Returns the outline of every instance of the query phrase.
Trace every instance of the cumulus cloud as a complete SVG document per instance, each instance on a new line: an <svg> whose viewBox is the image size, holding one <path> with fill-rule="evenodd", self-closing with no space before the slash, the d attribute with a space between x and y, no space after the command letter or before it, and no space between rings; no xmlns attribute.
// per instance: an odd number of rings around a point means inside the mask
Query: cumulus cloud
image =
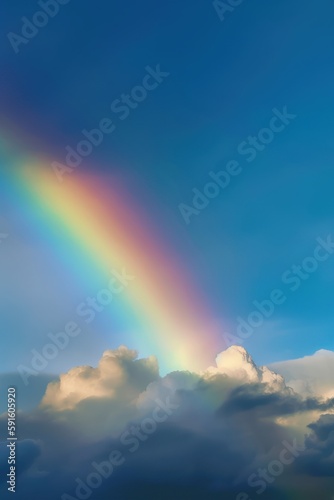
<svg viewBox="0 0 334 500"><path fill-rule="evenodd" d="M249 476L279 456L285 441L293 446L294 440L305 444L305 450L290 467L285 479L301 488L306 500L308 493L301 480L318 457L322 460L318 476L326 476L332 464L334 399L321 399L312 394L299 394L276 372L266 367L258 367L243 347L234 346L217 356L216 364L201 373L179 371L160 377L156 358L138 359L137 353L124 347L104 353L97 367L77 367L62 375L48 386L39 408L32 412L20 415L20 439L32 438L40 443L40 455L35 458L35 470L44 471L44 475L22 479L22 486L28 485L33 498L40 498L47 490L48 498L76 499L78 491L94 491L94 487L88 485L87 480L102 462L110 474L105 477L100 474L101 483L96 499L138 500L155 497L164 500L234 498L243 490L252 499L255 491L249 484ZM268 483L268 498L281 498L281 484ZM111 467L110 457L118 457L118 464ZM5 418L0 420L0 430L5 430Z"/></svg>
<svg viewBox="0 0 334 500"><path fill-rule="evenodd" d="M270 367L284 377L287 384L300 394L307 396L321 396L327 398L334 397L333 377L334 371L334 352L326 350L319 350L312 355L301 358L272 364Z"/></svg>
<svg viewBox="0 0 334 500"><path fill-rule="evenodd" d="M73 409L81 402L90 398L108 398L109 400L120 399L130 401L146 388L149 383L158 377L158 364L156 358L152 357L145 359L136 359L138 354L135 350L130 350L121 345L117 350L104 352L98 366L95 368L88 366L82 366L74 368L65 374L61 375L58 381L53 382L48 385L45 395L42 401L42 406L51 408L55 410Z"/></svg>
<svg viewBox="0 0 334 500"><path fill-rule="evenodd" d="M245 349L240 346L231 346L231 347L217 356L216 361L216 367L209 367L207 371L204 372L204 377L208 378L215 375L224 374L230 378L236 380L240 383L261 383L266 384L266 390L277 391L285 389L285 383L283 377L272 371L266 367L258 367Z"/></svg>

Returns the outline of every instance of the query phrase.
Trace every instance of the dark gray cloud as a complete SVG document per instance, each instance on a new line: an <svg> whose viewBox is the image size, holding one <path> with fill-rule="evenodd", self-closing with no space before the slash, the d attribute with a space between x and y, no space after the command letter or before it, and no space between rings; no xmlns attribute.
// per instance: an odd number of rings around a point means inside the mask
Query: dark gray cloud
<svg viewBox="0 0 334 500"><path fill-rule="evenodd" d="M334 409L334 397L324 401L317 398L304 398L291 391L284 393L270 393L266 392L265 384L248 384L236 388L232 390L228 398L219 410L220 415L234 414L240 412L256 411L263 416L271 416L271 417L295 414L300 412L319 411L326 411Z"/></svg>
<svg viewBox="0 0 334 500"><path fill-rule="evenodd" d="M326 414L321 416L317 422L311 423L308 427L313 431L310 435L306 437L305 442L306 449L304 454L299 458L298 463L300 470L304 471L311 476L327 476L332 478L334 474L334 414Z"/></svg>

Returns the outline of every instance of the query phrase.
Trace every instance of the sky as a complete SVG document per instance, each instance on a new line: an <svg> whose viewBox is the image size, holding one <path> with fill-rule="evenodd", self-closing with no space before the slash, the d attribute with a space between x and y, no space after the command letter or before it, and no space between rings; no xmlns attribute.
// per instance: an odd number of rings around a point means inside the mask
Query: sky
<svg viewBox="0 0 334 500"><path fill-rule="evenodd" d="M105 351L116 351L120 345L136 350L140 360L157 357L159 377L167 377L176 370L203 373L216 364L216 356L234 344L244 348L258 366L266 365L279 372L300 397L305 397L307 369L292 376L285 363L305 363L333 350L333 304L334 252L332 184L334 180L332 139L334 127L330 112L334 98L332 80L333 2L244 0L239 2L190 1L159 3L148 0L139 3L71 1L52 3L52 15L35 16L44 2L4 1L5 15L1 17L0 146L0 296L1 352L5 352L0 367L1 383L5 388L12 379L21 391L22 407L29 412L48 397L47 383L77 366L97 366ZM47 361L35 360L56 336L63 343ZM87 298L111 294L114 298L102 306L87 306ZM319 397L329 378L327 371L311 397ZM150 371L135 397L146 389L148 380L158 380ZM49 426L44 413L35 417Z"/></svg>

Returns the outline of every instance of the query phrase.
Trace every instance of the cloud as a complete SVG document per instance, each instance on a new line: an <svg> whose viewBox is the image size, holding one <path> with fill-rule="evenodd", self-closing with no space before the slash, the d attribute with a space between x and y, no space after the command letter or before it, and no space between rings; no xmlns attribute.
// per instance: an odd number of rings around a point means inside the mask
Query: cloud
<svg viewBox="0 0 334 500"><path fill-rule="evenodd" d="M269 367L276 371L284 377L287 384L300 394L307 396L321 396L327 398L334 397L333 377L334 369L334 352L326 350L319 350L311 356L272 364Z"/></svg>
<svg viewBox="0 0 334 500"><path fill-rule="evenodd" d="M227 400L221 408L222 414L259 410L261 410L261 416L279 416L295 414L302 412L308 412L317 410L322 412L334 409L334 398L323 401L316 398L308 398L304 399L300 396L288 390L284 393L277 392L268 394L259 384L254 384L248 387L244 386L239 387L232 392Z"/></svg>
<svg viewBox="0 0 334 500"><path fill-rule="evenodd" d="M40 443L34 440L30 439L24 439L16 443L16 455L20 457L20 466L17 470L17 478L31 468L35 462L37 458L41 453L41 448ZM8 462L8 441L3 441L5 442L0 442L0 467L3 472L9 469ZM2 472L0 479L0 485L6 482L7 479L5 474Z"/></svg>
<svg viewBox="0 0 334 500"><path fill-rule="evenodd" d="M305 452L298 462L299 468L311 476L325 476L332 477L334 468L334 414L326 414L321 416L317 422L309 424L309 428L313 431L305 440L306 451Z"/></svg>
<svg viewBox="0 0 334 500"><path fill-rule="evenodd" d="M124 347L104 353L97 367L77 367L62 375L48 386L40 406L33 412L20 414L20 439L33 439L39 443L40 455L34 459L34 470L40 472L21 479L22 492L28 488L32 498L39 498L48 493L48 498L58 500L65 493L76 499L76 489L82 484L93 492L94 488L88 486L90 476L102 462L105 470L111 470L107 462L114 450L122 460L122 465L115 466L108 477L102 477L96 498L103 500L110 498L139 500L149 497L169 500L230 498L234 500L240 491L248 491L250 499L254 496L254 490L248 483L249 476L279 456L284 442L305 443L305 450L278 484L267 485L270 498L282 498L280 489L285 480L304 491L306 500L308 493L301 480L320 456L319 481L328 473L331 463L333 401L298 394L286 384L282 376L265 367L258 367L243 347L233 346L217 357L216 364L201 373L179 371L160 377L156 358L138 359L136 352ZM6 420L0 417L0 431L5 432Z"/></svg>
<svg viewBox="0 0 334 500"><path fill-rule="evenodd" d="M42 406L51 408L58 411L68 409L73 409L81 402L90 398L107 398L111 400L125 399L130 402L139 392L145 389L150 382L158 378L158 366L156 358L152 357L145 359L136 360L138 353L121 345L117 350L104 352L97 368L86 366L77 367L70 370L67 374L61 375L59 381L53 382L48 385L45 395L42 401Z"/></svg>
<svg viewBox="0 0 334 500"><path fill-rule="evenodd" d="M209 367L207 371L204 372L204 377L209 378L214 375L225 374L230 378L238 380L239 382L252 383L262 383L267 384L267 390L281 390L285 389L285 383L283 377L265 367L258 367L244 348L240 346L231 346L231 347L217 356L216 361L216 367Z"/></svg>

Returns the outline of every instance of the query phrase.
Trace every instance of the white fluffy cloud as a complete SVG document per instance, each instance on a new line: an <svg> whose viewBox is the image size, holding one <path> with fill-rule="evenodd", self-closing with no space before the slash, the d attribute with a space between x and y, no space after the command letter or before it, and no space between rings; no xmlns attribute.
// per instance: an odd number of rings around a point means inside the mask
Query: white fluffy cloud
<svg viewBox="0 0 334 500"><path fill-rule="evenodd" d="M258 367L244 347L238 346L231 346L231 347L219 354L216 359L216 367L209 367L207 371L203 374L205 378L220 374L224 374L231 378L236 380L240 383L260 383L267 384L266 390L277 391L286 389L283 377L272 371L266 367Z"/></svg>
<svg viewBox="0 0 334 500"><path fill-rule="evenodd" d="M283 376L287 384L297 392L305 396L315 396L327 398L334 397L334 389L333 385L334 371L334 351L320 350L311 356L272 364L270 367L279 373Z"/></svg>
<svg viewBox="0 0 334 500"><path fill-rule="evenodd" d="M98 400L116 402L118 406L131 404L144 409L156 399L181 390L195 390L199 383L206 383L209 388L209 392L218 385L220 389L219 397L214 390L217 405L221 404L230 390L242 384L263 384L263 392L285 391L286 387L282 376L277 374L266 367L258 367L244 348L239 346L232 346L217 356L216 365L201 373L187 372L172 372L161 379L156 358L137 359L138 353L121 345L117 350L105 352L96 368L85 366L76 367L61 375L58 380L49 384L41 404L42 408L47 408L57 412L76 409L80 405L87 403L93 399L96 406Z"/></svg>
<svg viewBox="0 0 334 500"><path fill-rule="evenodd" d="M114 400L126 402L133 401L141 391L145 390L150 382L158 378L158 365L155 357L150 357L146 359L137 359L137 351L127 349L125 346L121 346L116 350L110 350L105 352L96 368L85 366L75 367L65 374L60 375L59 380L49 384L42 401L42 407L48 407L57 411L74 409L80 403L91 398Z"/></svg>

